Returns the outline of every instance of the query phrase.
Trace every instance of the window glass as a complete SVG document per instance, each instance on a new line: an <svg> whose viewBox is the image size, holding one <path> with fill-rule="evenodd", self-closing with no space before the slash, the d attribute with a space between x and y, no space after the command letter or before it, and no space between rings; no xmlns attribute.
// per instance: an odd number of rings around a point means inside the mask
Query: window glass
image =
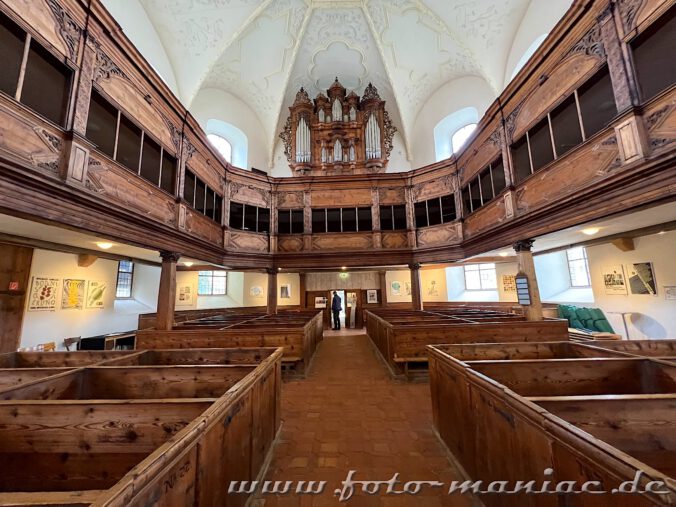
<svg viewBox="0 0 676 507"><path fill-rule="evenodd" d="M165 150L163 153L162 162L162 169L160 187L167 192L173 195L175 192L176 166L176 159Z"/></svg>
<svg viewBox="0 0 676 507"><path fill-rule="evenodd" d="M132 296L133 277L134 265L132 261L119 261L118 265L118 269L116 289L116 298L131 298Z"/></svg>
<svg viewBox="0 0 676 507"><path fill-rule="evenodd" d="M141 129L122 114L120 119L116 160L133 172L138 173L139 168L141 144Z"/></svg>
<svg viewBox="0 0 676 507"><path fill-rule="evenodd" d="M511 149L512 155L512 159L516 176L517 182L522 181L531 175L530 161L529 156L527 139L525 135L512 145Z"/></svg>
<svg viewBox="0 0 676 507"><path fill-rule="evenodd" d="M391 208L393 208L394 230L407 230L406 205L396 205Z"/></svg>
<svg viewBox="0 0 676 507"><path fill-rule="evenodd" d="M502 163L502 158L500 158L491 165L491 171L493 183L494 190L496 195L503 191L506 186L504 167Z"/></svg>
<svg viewBox="0 0 676 507"><path fill-rule="evenodd" d="M463 188L461 194L462 192L462 197L465 217L466 216L473 212L472 211L471 202L471 198L469 184Z"/></svg>
<svg viewBox="0 0 676 507"><path fill-rule="evenodd" d="M227 272L223 271L198 271L198 296L224 295L227 294Z"/></svg>
<svg viewBox="0 0 676 507"><path fill-rule="evenodd" d="M480 173L479 178L480 185L481 189L482 199L482 203L485 204L492 200L494 196L493 191L490 170L490 168L486 168Z"/></svg>
<svg viewBox="0 0 676 507"><path fill-rule="evenodd" d="M676 83L676 66L674 62L674 48L676 48L676 7L672 7L668 12L631 43L633 58L643 100L648 100Z"/></svg>
<svg viewBox="0 0 676 507"><path fill-rule="evenodd" d="M454 194L450 194L441 198L442 220L444 223L452 221L456 219L455 204L455 199Z"/></svg>
<svg viewBox="0 0 676 507"><path fill-rule="evenodd" d="M578 96L583 123L586 137L588 138L604 128L617 113L614 95L608 69L606 67L598 72L578 90Z"/></svg>
<svg viewBox="0 0 676 507"><path fill-rule="evenodd" d="M326 210L327 218L327 232L341 232L341 212L340 208L335 208Z"/></svg>
<svg viewBox="0 0 676 507"><path fill-rule="evenodd" d="M118 110L98 93L96 90L92 89L86 131L86 137L96 145L104 153L113 158L117 126Z"/></svg>
<svg viewBox="0 0 676 507"><path fill-rule="evenodd" d="M545 118L529 130L529 139L533 169L534 172L553 160L554 158L548 120L549 119Z"/></svg>
<svg viewBox="0 0 676 507"><path fill-rule="evenodd" d="M442 222L441 212L440 199L437 197L427 201L428 217L428 225L432 226L441 224Z"/></svg>
<svg viewBox="0 0 676 507"><path fill-rule="evenodd" d="M362 207L357 209L358 215L358 231L370 231L373 229L372 216L372 211L370 207Z"/></svg>
<svg viewBox="0 0 676 507"><path fill-rule="evenodd" d="M469 182L470 191L470 195L472 204L472 208L474 211L478 210L481 206L481 202L479 185L478 178L474 178Z"/></svg>
<svg viewBox="0 0 676 507"><path fill-rule="evenodd" d="M0 72L0 91L4 92L13 97L16 93L25 43L26 33L0 11L0 62L2 62L2 72Z"/></svg>
<svg viewBox="0 0 676 507"><path fill-rule="evenodd" d="M386 231L393 230L394 226L393 225L393 206L380 206L380 220L381 230Z"/></svg>
<svg viewBox="0 0 676 507"><path fill-rule="evenodd" d="M296 209L292 211L291 217L292 221L291 226L291 232L294 234L304 234L304 209Z"/></svg>
<svg viewBox="0 0 676 507"><path fill-rule="evenodd" d="M559 157L582 142L582 134L580 129L580 125L575 96L571 95L550 114L553 134L557 157Z"/></svg>
<svg viewBox="0 0 676 507"><path fill-rule="evenodd" d="M195 203L194 208L201 213L205 214L206 190L206 185L200 178L196 178Z"/></svg>
<svg viewBox="0 0 676 507"><path fill-rule="evenodd" d="M209 218L214 219L214 211L215 193L211 188L207 187L206 201L205 210L205 215Z"/></svg>
<svg viewBox="0 0 676 507"><path fill-rule="evenodd" d="M586 251L584 247L577 247L572 249L566 250L571 283L571 287L588 287L591 285Z"/></svg>
<svg viewBox="0 0 676 507"><path fill-rule="evenodd" d="M465 276L465 284L466 290L497 290L497 279L495 267L495 264L491 263L484 263L482 264L473 264L464 266Z"/></svg>
<svg viewBox="0 0 676 507"><path fill-rule="evenodd" d="M326 209L312 209L312 233L322 233L326 232Z"/></svg>
<svg viewBox="0 0 676 507"><path fill-rule="evenodd" d="M244 211L244 205L240 203L232 202L232 200L230 204L229 227L236 229L243 229Z"/></svg>
<svg viewBox="0 0 676 507"><path fill-rule="evenodd" d="M414 212L415 218L416 228L420 228L428 226L427 209L427 205L426 201L421 201L423 202L418 202L414 204Z"/></svg>
<svg viewBox="0 0 676 507"><path fill-rule="evenodd" d="M187 170L185 171L184 192L184 198L188 203L189 205L194 207L195 196L196 178L194 174L191 171Z"/></svg>
<svg viewBox="0 0 676 507"><path fill-rule="evenodd" d="M143 141L143 149L142 153L140 175L145 179L154 184L159 186L161 158L161 147L149 136L145 134Z"/></svg>
<svg viewBox="0 0 676 507"><path fill-rule="evenodd" d="M278 234L287 234L291 233L291 210L278 210Z"/></svg>
<svg viewBox="0 0 676 507"><path fill-rule="evenodd" d="M453 153L457 153L465 144L477 127L477 123L473 123L465 126L461 128L454 133L451 138L451 142Z"/></svg>
<svg viewBox="0 0 676 507"><path fill-rule="evenodd" d="M357 230L357 215L356 208L342 208L342 232L353 232Z"/></svg>
<svg viewBox="0 0 676 507"><path fill-rule="evenodd" d="M258 218L257 214L258 208L255 206L244 204L244 230L253 231L254 233L257 229L258 223Z"/></svg>
<svg viewBox="0 0 676 507"><path fill-rule="evenodd" d="M30 47L21 96L21 102L52 121L62 126L65 124L67 109L69 98L72 72L70 68L33 40L30 42Z"/></svg>
<svg viewBox="0 0 676 507"><path fill-rule="evenodd" d="M216 134L208 134L207 138L214 147L223 157L228 163L231 163L232 151L232 147L229 141L222 137Z"/></svg>
<svg viewBox="0 0 676 507"><path fill-rule="evenodd" d="M258 208L258 214L257 231L263 233L268 233L270 230L270 210L267 208Z"/></svg>

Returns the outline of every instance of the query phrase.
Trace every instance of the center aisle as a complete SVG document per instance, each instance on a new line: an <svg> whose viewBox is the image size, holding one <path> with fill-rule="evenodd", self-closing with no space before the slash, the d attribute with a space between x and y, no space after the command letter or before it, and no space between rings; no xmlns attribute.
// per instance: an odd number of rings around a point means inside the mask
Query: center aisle
<svg viewBox="0 0 676 507"><path fill-rule="evenodd" d="M375 354L366 335L346 335L342 333L327 333L316 354L308 378L285 382L282 389L282 430L280 439L273 452L273 458L265 480L276 481L327 481L324 493L317 495L259 495L252 503L257 506L320 506L339 505L376 506L440 505L465 506L474 505L468 495L446 495L451 480L460 480L460 475L448 460L446 451L434 433L428 383L405 383L392 380ZM385 494L386 485L381 487L381 495L370 496L360 493L348 501L339 502L335 490L340 488L350 469L357 471L352 480L389 481L396 472L401 482L393 489L400 492L407 481L442 481L447 487L434 488L426 487L417 495Z"/></svg>

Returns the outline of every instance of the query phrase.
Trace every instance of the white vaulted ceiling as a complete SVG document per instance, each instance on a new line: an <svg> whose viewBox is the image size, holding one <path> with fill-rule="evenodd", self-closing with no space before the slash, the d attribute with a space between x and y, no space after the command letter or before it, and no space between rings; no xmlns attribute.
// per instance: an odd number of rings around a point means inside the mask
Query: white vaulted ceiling
<svg viewBox="0 0 676 507"><path fill-rule="evenodd" d="M202 90L221 90L245 103L256 114L266 145L252 148L265 150L270 158L296 92L303 85L312 97L326 89L337 75L344 86L361 94L370 81L377 87L403 140L410 157L417 117L426 102L442 87L452 81L471 76L482 79L493 100L503 88L520 58L535 39L547 33L570 5L572 0L103 0L122 28L189 109Z"/></svg>

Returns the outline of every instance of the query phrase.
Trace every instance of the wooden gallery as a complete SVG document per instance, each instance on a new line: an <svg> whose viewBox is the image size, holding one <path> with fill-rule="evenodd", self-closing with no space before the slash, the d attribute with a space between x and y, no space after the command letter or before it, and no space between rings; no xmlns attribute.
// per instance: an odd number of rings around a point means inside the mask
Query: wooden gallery
<svg viewBox="0 0 676 507"><path fill-rule="evenodd" d="M0 0L0 507L363 506L676 506L676 6L674 0L73 0Z"/></svg>

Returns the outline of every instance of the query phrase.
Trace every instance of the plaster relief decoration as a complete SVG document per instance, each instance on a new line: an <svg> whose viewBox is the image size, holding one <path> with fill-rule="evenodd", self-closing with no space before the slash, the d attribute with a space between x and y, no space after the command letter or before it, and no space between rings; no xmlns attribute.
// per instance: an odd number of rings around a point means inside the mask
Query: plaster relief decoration
<svg viewBox="0 0 676 507"><path fill-rule="evenodd" d="M280 287L280 296L279 294L280 299L291 299L291 285L289 284L281 284Z"/></svg>
<svg viewBox="0 0 676 507"><path fill-rule="evenodd" d="M176 306L181 306L186 307L193 306L195 299L195 290L193 284L186 284L176 287Z"/></svg>
<svg viewBox="0 0 676 507"><path fill-rule="evenodd" d="M627 273L628 283L632 294L637 295L657 295L656 284L653 267L651 262L640 262L640 263L627 264Z"/></svg>
<svg viewBox="0 0 676 507"><path fill-rule="evenodd" d="M84 306L86 282L80 279L64 279L62 286L61 309L76 309L81 310Z"/></svg>
<svg viewBox="0 0 676 507"><path fill-rule="evenodd" d="M34 276L32 280L31 289L28 304L28 311L55 311L57 302L57 292L60 280L56 278L38 277Z"/></svg>
<svg viewBox="0 0 676 507"><path fill-rule="evenodd" d="M516 293L516 275L502 275L501 279L502 285L502 291L506 293Z"/></svg>
<svg viewBox="0 0 676 507"><path fill-rule="evenodd" d="M251 286L250 289L249 293L252 298L259 299L263 299L264 295L264 291L262 287L258 286Z"/></svg>
<svg viewBox="0 0 676 507"><path fill-rule="evenodd" d="M106 282L96 281L88 281L86 303L85 307L88 309L103 309L107 288Z"/></svg>
<svg viewBox="0 0 676 507"><path fill-rule="evenodd" d="M369 82L361 98L352 90L349 94L337 77L325 93L320 92L312 102L305 88L301 87L297 93L284 129L279 135L284 143L285 152L293 174L298 175L361 174L384 171L392 148L392 139L396 131L385 109L385 102L381 99L375 86Z"/></svg>
<svg viewBox="0 0 676 507"><path fill-rule="evenodd" d="M627 286L624 271L622 265L615 265L613 266L607 266L603 268L602 273L605 290L605 294L610 295L627 295Z"/></svg>

